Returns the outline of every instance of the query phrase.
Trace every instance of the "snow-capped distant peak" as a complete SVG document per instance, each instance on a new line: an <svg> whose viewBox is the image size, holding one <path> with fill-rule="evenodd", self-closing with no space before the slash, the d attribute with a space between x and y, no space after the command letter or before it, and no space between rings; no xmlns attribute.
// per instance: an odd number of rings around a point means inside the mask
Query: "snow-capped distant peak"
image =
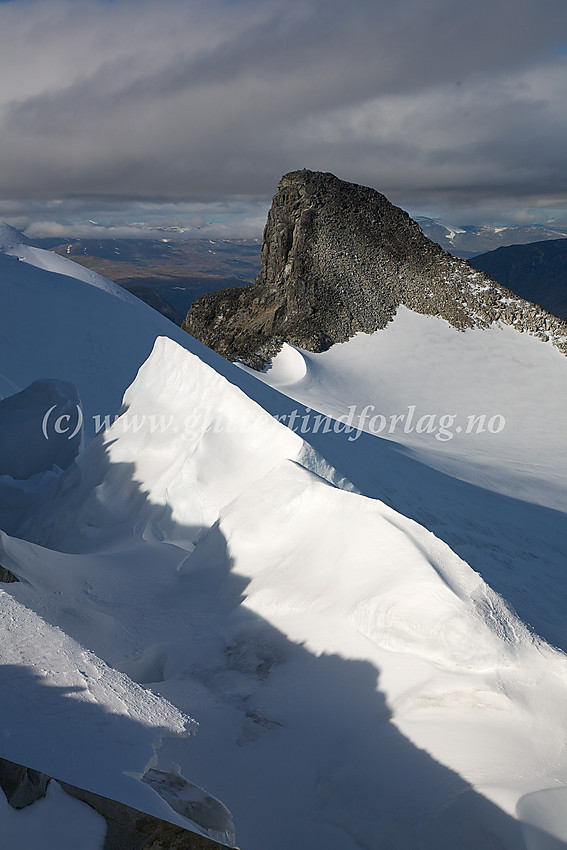
<svg viewBox="0 0 567 850"><path fill-rule="evenodd" d="M448 228L448 233L444 236L451 241L453 240L457 233L464 233L465 231L461 229L458 229Z"/></svg>

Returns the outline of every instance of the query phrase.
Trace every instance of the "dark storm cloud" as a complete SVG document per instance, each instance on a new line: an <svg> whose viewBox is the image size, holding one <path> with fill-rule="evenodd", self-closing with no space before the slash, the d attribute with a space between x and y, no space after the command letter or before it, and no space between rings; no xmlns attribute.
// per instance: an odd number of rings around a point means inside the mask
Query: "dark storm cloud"
<svg viewBox="0 0 567 850"><path fill-rule="evenodd" d="M121 200L202 201L272 195L282 172L302 167L333 171L342 177L375 186L400 203L514 203L536 205L561 203L567 196L565 150L566 55L559 48L567 38L564 0L528 1L486 0L465 4L451 0L410 0L340 3L335 0L301 0L256 2L119 0L110 4L91 0L15 2L0 5L0 60L3 70L0 92L0 195L5 198L100 198Z"/></svg>

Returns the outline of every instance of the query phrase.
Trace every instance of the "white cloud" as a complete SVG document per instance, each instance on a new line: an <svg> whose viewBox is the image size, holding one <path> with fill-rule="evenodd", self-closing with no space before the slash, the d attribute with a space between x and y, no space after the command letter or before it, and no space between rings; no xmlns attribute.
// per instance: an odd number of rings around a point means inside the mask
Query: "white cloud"
<svg viewBox="0 0 567 850"><path fill-rule="evenodd" d="M246 201L171 203L158 204L143 202L133 203L127 202L105 203L98 201L76 199L72 201L0 201L0 220L5 220L31 238L82 238L86 239L129 238L155 239L160 238L234 238L257 239L261 238L269 206L268 202ZM163 227L175 229L164 234Z"/></svg>
<svg viewBox="0 0 567 850"><path fill-rule="evenodd" d="M565 29L564 0L520 0L511 8L508 0L479 0L474 4L458 4L451 0L363 0L349 5L337 0L241 0L163 0L158 4L140 0L16 0L0 6L0 139L3 167L0 171L1 198L63 199L66 214L76 202L126 204L130 202L209 202L244 196L267 201L283 172L303 167L333 171L341 177L374 186L407 208L420 203L557 205L567 193L565 159L565 54L555 50Z"/></svg>

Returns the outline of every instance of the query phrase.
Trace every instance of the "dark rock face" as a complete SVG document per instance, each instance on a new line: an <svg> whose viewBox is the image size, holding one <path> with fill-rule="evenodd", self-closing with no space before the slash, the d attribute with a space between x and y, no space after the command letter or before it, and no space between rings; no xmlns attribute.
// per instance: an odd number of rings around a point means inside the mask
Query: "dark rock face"
<svg viewBox="0 0 567 850"><path fill-rule="evenodd" d="M188 830L134 809L128 806L60 781L61 788L71 796L87 804L106 819L108 827L103 850L220 850L225 846ZM0 758L0 788L13 808L20 809L32 805L45 796L51 777L22 765ZM4 846L0 837L0 846Z"/></svg>
<svg viewBox="0 0 567 850"><path fill-rule="evenodd" d="M301 170L283 176L269 213L263 240L260 273L254 285L236 290L224 290L206 295L195 301L181 327L223 356L260 369L278 352L284 341L317 353L360 332L371 333L386 326L401 304L417 312L442 317L461 330L472 327L486 327L497 319L552 340L567 353L567 324L519 298L481 272L473 270L467 262L454 258L424 236L416 222L375 190L339 180L331 174Z"/></svg>
<svg viewBox="0 0 567 850"><path fill-rule="evenodd" d="M50 778L39 772L27 767L0 758L0 787L4 792L9 804L14 808L19 809L27 807L45 796Z"/></svg>
<svg viewBox="0 0 567 850"><path fill-rule="evenodd" d="M204 837L120 803L60 781L61 786L66 793L87 804L104 817L107 822L108 828L103 850L219 850L224 846Z"/></svg>
<svg viewBox="0 0 567 850"><path fill-rule="evenodd" d="M161 295L150 288L145 286L131 286L126 289L131 293L167 318L175 324L181 326L183 319L182 315L177 312Z"/></svg>
<svg viewBox="0 0 567 850"><path fill-rule="evenodd" d="M5 568L0 564L0 583L15 583L19 581L19 580L12 572Z"/></svg>

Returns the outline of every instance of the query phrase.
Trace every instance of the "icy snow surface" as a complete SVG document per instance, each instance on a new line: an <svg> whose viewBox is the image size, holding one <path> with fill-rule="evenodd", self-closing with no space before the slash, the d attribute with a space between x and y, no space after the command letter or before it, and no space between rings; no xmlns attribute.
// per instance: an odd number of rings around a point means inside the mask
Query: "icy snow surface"
<svg viewBox="0 0 567 850"><path fill-rule="evenodd" d="M12 393L42 376L74 383L88 415L115 412L126 389L121 417L92 441L61 477L59 489L0 538L0 563L21 579L0 591L1 656L6 664L0 723L0 754L109 796L133 794L141 808L167 804L137 778L149 764L161 727L176 735L191 716L199 723L194 736L163 738L154 767L166 772L174 761L189 783L213 796L195 812L196 829L222 837L228 816L215 797L232 812L238 845L249 850L390 848L543 850L564 845L567 723L565 524L563 431L567 360L547 345L508 329L459 333L441 321L401 311L387 330L314 355L287 348L261 378L219 359L145 306L116 299L110 291L0 255L3 333L12 334L0 371ZM314 411L345 418L351 406L375 405L375 414L460 414L504 415L507 424L499 433L461 434L445 441L413 432L374 433L312 427ZM292 417L303 433L294 433L274 418ZM34 319L34 299L42 311L42 323Z"/></svg>

